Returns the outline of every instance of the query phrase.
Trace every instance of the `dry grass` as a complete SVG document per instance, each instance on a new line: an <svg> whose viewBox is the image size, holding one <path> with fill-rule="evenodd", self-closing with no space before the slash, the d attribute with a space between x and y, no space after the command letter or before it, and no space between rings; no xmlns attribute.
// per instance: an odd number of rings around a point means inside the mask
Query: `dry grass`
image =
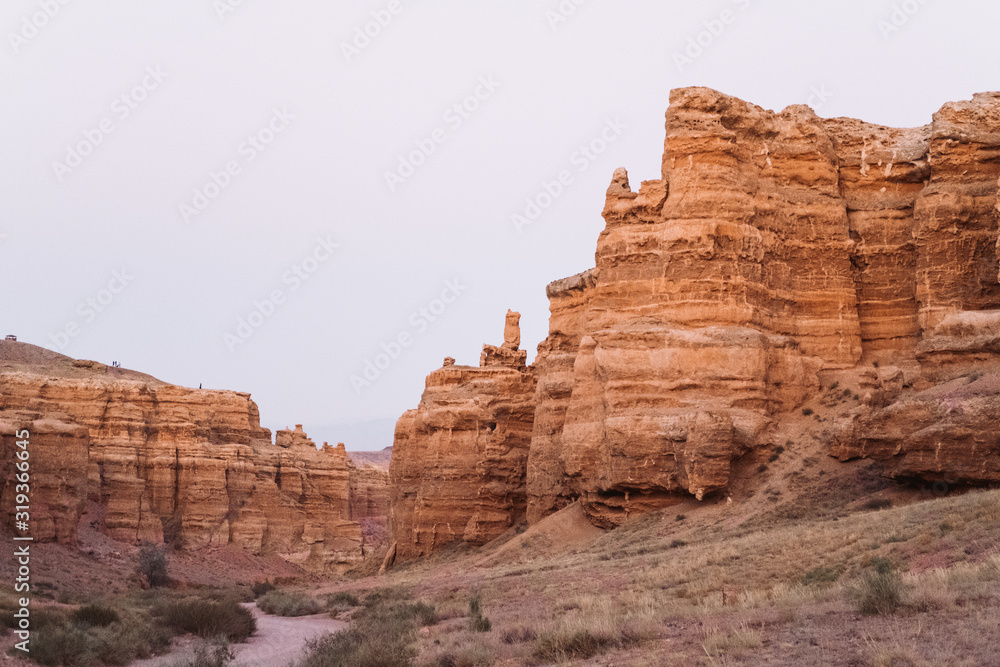
<svg viewBox="0 0 1000 667"><path fill-rule="evenodd" d="M723 664L911 664L974 665L993 658L988 638L1000 628L1000 492L983 491L874 510L860 509L831 518L732 521L722 506L684 506L684 521L676 520L677 510L651 515L565 553L506 565L474 566L483 554L456 554L431 562L415 563L389 575L389 582L406 585L437 608L441 622L419 635L417 665L560 664L590 660L601 654L620 664L708 665ZM907 594L891 616L858 616L848 594L871 571L878 557L893 561ZM470 591L477 591L493 627L488 633L469 630Z"/></svg>

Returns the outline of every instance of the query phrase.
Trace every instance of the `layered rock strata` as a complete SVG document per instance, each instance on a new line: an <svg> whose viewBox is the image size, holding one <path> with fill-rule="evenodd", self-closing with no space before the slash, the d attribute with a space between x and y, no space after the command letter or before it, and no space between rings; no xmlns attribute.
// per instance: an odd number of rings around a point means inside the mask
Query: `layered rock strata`
<svg viewBox="0 0 1000 667"><path fill-rule="evenodd" d="M821 375L844 374L867 384L866 400L840 424L834 454L842 458L869 456L885 460L891 475L988 482L997 476L995 384L975 378L1000 364L1000 299L997 196L1000 161L1000 93L990 93L942 107L927 127L898 130L849 119L822 119L806 106L791 106L778 114L703 87L672 92L660 178L633 190L625 169L616 170L608 191L594 269L549 285L550 327L532 367L506 357L511 353L488 345L476 374L495 364L534 378L533 416L521 423L532 430L522 487L506 478L515 499L523 487L532 523L577 499L593 523L612 527L634 513L668 505L686 493L701 498L727 488L734 459L767 443L776 424L819 390ZM474 482L486 458L471 436L452 441L454 428L438 417L455 403L498 402L496 383L483 392L480 374L451 375L446 368L431 374L420 408L403 416L397 429L390 509L404 558L466 536L448 523L454 515L466 526L471 498L483 499ZM420 503L410 470L437 460L446 449L450 466Z"/></svg>
<svg viewBox="0 0 1000 667"><path fill-rule="evenodd" d="M32 433L32 467L36 475L33 500L33 528L37 539L55 538L68 543L75 542L75 528L87 496L104 506L103 530L114 539L130 543L165 542L186 550L233 545L255 554L276 554L313 572L339 572L362 559L362 540L358 523L350 519L348 462L344 446L317 448L298 425L295 430L279 431L272 445L269 430L260 427L257 407L246 393L194 390L163 383L147 376L90 362L80 362L22 343L3 343L0 353L0 431L5 453L11 448L14 429L29 429ZM4 456L4 499L12 489L11 458ZM3 505L5 524L10 525L9 503Z"/></svg>
<svg viewBox="0 0 1000 667"><path fill-rule="evenodd" d="M527 508L524 480L534 412L535 375L525 367L525 351L516 349L515 320L508 318L506 346L485 346L480 368L447 364L429 376L419 407L404 414L397 424L390 470L390 536L400 559L426 555L447 544L458 541L483 545L523 519Z"/></svg>

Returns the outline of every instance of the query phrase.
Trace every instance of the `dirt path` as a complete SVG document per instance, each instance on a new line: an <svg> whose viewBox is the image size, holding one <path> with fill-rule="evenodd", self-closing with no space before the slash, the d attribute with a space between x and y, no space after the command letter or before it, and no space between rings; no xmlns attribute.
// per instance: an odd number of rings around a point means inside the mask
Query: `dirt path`
<svg viewBox="0 0 1000 667"><path fill-rule="evenodd" d="M235 665L242 667L285 667L303 656L303 650L307 641L324 634L341 630L347 627L347 623L334 620L325 614L292 618L281 617L264 614L253 604L247 602L244 606L251 610L257 620L257 633L245 643L233 645L236 655ZM133 662L130 667L170 667L193 654L193 641L188 640L177 644L177 649L169 655Z"/></svg>

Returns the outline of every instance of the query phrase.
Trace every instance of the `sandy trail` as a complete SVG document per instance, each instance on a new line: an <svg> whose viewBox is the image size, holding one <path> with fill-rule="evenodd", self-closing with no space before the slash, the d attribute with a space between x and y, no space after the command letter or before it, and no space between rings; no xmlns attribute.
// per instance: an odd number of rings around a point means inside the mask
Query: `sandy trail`
<svg viewBox="0 0 1000 667"><path fill-rule="evenodd" d="M240 667L284 667L303 657L303 650L307 641L327 633L339 631L347 627L347 623L331 619L327 614L288 618L264 614L253 603L244 603L245 607L251 610L257 621L257 633L245 643L232 645L236 656L234 664ZM171 667L184 659L192 656L194 642L188 639L177 643L174 651L170 654L131 663L131 667Z"/></svg>

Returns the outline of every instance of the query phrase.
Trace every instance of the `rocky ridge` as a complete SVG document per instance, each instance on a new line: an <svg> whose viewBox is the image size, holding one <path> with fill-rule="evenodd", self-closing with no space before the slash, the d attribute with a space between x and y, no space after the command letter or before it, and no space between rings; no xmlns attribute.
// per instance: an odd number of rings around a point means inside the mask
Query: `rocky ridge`
<svg viewBox="0 0 1000 667"><path fill-rule="evenodd" d="M187 550L234 545L256 555L277 555L312 572L341 572L362 560L363 542L359 522L351 518L350 469L344 446L317 448L300 427L276 432L274 445L268 430L261 427L257 406L246 393L189 389L164 383L145 375L88 361L76 360L23 343L0 341L0 446L3 450L3 524L13 528L13 451L17 430L30 431L32 478L32 536L75 545L78 525L89 499L101 508L101 530L118 541L164 543Z"/></svg>
<svg viewBox="0 0 1000 667"><path fill-rule="evenodd" d="M660 177L633 191L625 169L616 170L608 189L593 270L549 284L550 328L533 364L527 367L511 346L486 346L479 368L456 366L452 360L429 376L420 406L404 414L397 427L390 477L390 533L402 558L424 555L454 541L483 544L526 518L532 524L577 499L593 524L611 528L636 513L670 505L689 493L699 499L726 491L735 461L770 442L777 425L795 410L838 382L862 388L864 397L838 420L826 452L843 460L864 456L882 460L888 475L961 483L993 482L1000 477L1000 432L993 425L1000 410L1000 278L997 198L1000 169L1000 92L945 105L924 128L894 129L850 119L823 119L803 105L775 113L707 88L672 91Z"/></svg>

